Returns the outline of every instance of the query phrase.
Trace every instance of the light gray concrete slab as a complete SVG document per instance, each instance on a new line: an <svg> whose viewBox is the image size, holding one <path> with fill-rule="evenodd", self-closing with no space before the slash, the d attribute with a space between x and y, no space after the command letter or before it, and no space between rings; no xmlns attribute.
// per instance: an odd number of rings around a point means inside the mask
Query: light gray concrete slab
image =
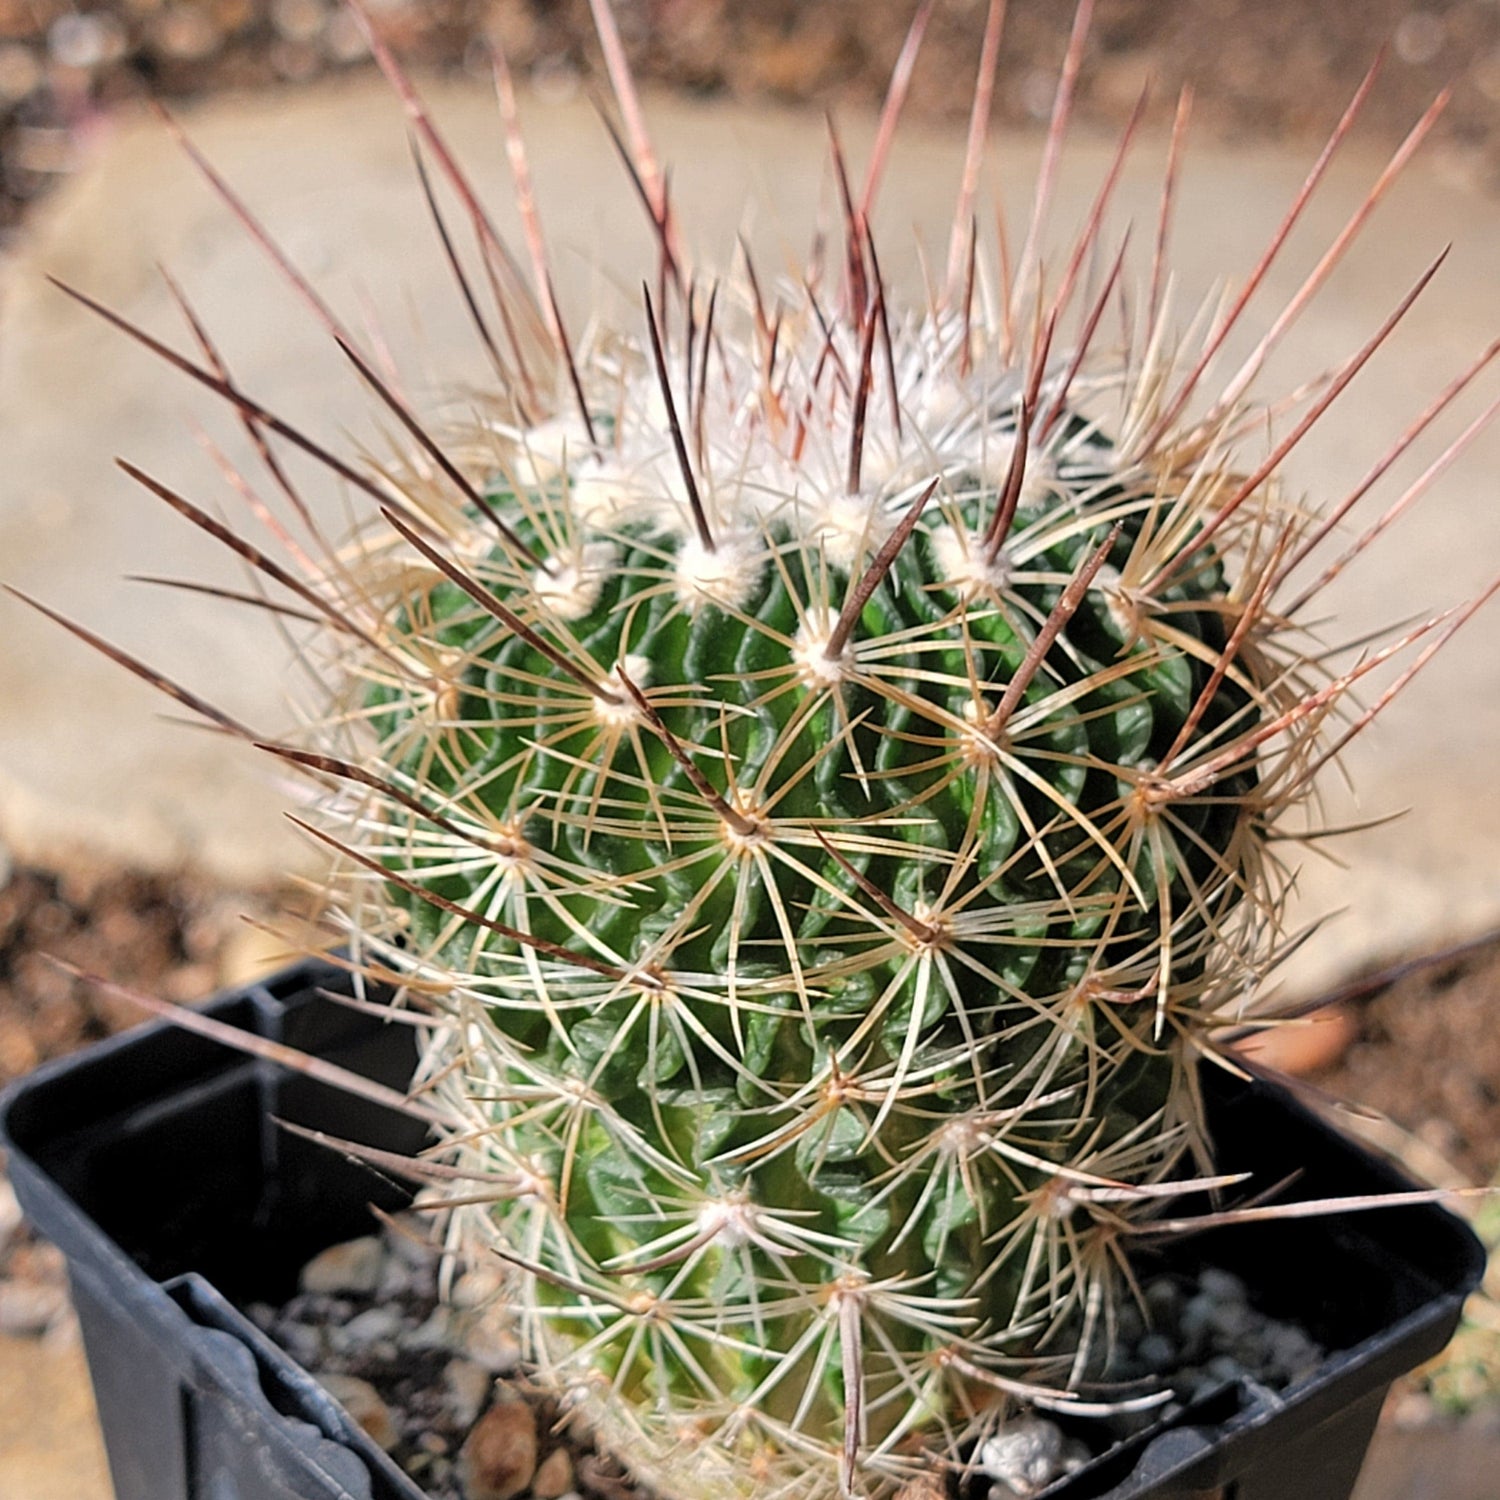
<svg viewBox="0 0 1500 1500"><path fill-rule="evenodd" d="M233 423L217 405L45 286L44 271L66 277L189 349L152 262L168 262L198 304L244 389L325 438L372 437L372 406L348 368L152 121L124 118L39 219L0 284L0 573L261 726L283 722L288 657L259 616L120 581L138 571L237 581L233 565L110 466L118 452L201 500L226 494L189 428L200 420L237 459L248 457ZM159 864L186 860L241 879L304 857L280 829L286 793L251 756L210 736L159 721L160 700L11 600L0 600L0 838L25 855L56 860L79 848ZM1500 614L1479 619L1347 756L1359 807L1331 786L1327 813L1334 822L1412 808L1401 822L1330 845L1347 866L1310 861L1296 915L1350 907L1300 958L1294 982L1307 985L1360 962L1500 919L1500 806L1491 765L1500 741ZM186 116L192 133L351 324L372 304L419 393L484 376L417 194L400 110L380 84L366 80L279 99L219 100ZM1362 243L1312 306L1262 384L1272 394L1337 361L1366 338L1430 258L1451 240L1450 261L1401 330L1287 467L1288 483L1321 498L1342 494L1435 389L1500 330L1500 207L1416 168L1380 210ZM826 181L821 117L653 101L650 114L700 265L725 265L742 228L753 237L764 273L800 260ZM523 101L542 209L570 320L630 309L652 242L594 112L581 100ZM1334 640L1459 601L1500 569L1500 435L1488 435L1336 590ZM1312 149L1235 151L1207 146L1189 152L1173 253L1183 308L1250 267L1301 178ZM887 271L910 294L920 285L912 225L941 260L961 143L913 128L895 152L877 222ZM1358 202L1384 156L1356 141L1336 167L1250 313L1249 330L1262 329ZM437 113L508 231L516 227L493 105L483 90L433 89ZM1163 143L1145 141L1127 169L1115 218L1146 245L1153 231ZM1110 142L1083 139L1070 147L1058 193L1058 230L1078 225L1109 158ZM1026 201L1038 146L999 143L988 176L1016 215ZM850 155L863 162L870 122L847 121ZM1445 430L1454 433L1497 389L1494 379ZM335 526L343 502L326 484L312 483Z"/></svg>
<svg viewBox="0 0 1500 1500"><path fill-rule="evenodd" d="M9 1500L113 1500L113 1493L81 1341L75 1336L63 1343L0 1336L0 1495Z"/></svg>
<svg viewBox="0 0 1500 1500"><path fill-rule="evenodd" d="M1495 1491L1495 1469L1500 1457L1500 1437L1485 1424L1475 1421L1459 1425L1406 1429L1394 1424L1383 1424L1377 1431L1352 1500L1490 1500Z"/></svg>

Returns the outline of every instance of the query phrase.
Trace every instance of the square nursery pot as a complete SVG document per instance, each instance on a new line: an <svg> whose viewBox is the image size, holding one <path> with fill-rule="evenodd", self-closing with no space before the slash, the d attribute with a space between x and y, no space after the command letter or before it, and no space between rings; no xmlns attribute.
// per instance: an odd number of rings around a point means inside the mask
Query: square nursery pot
<svg viewBox="0 0 1500 1500"><path fill-rule="evenodd" d="M321 1248L371 1231L369 1207L400 1208L404 1194L363 1167L278 1128L282 1119L389 1150L409 1151L423 1144L418 1123L166 1024L154 1024L37 1071L0 1097L0 1134L17 1194L34 1223L66 1253L119 1500L419 1500L420 1491L315 1382L236 1310L239 1305L288 1297L302 1265ZM1484 1267L1482 1248L1462 1222L1436 1206L1409 1206L1341 1216L1279 1221L1202 1235L1173 1247L1169 1264L1189 1271L1210 1263L1240 1275L1261 1312L1300 1325L1330 1352L1314 1373L1274 1397L1235 1379L1106 1451L1044 1491L1047 1500L1341 1500L1349 1495L1391 1380L1442 1349ZM1307 1197L1397 1190L1410 1185L1270 1086L1237 1084L1210 1069L1203 1078L1221 1171L1251 1170L1262 1184L1297 1175L1294 1193ZM305 963L269 982L216 998L206 1008L218 1018L401 1088L415 1063L412 1032L326 999L346 982L336 969Z"/></svg>

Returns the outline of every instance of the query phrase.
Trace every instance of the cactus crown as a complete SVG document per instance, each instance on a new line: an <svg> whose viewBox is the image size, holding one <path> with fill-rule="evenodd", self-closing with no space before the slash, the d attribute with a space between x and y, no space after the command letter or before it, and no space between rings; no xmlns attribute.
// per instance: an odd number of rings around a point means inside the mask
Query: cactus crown
<svg viewBox="0 0 1500 1500"><path fill-rule="evenodd" d="M486 318L439 216L439 229L500 380L492 417L448 456L302 282L297 283L413 442L411 466L370 477L239 393L206 342L207 369L104 313L233 403L270 459L271 437L309 450L383 508L352 554L314 537L303 580L154 480L131 472L317 612L340 697L305 746L269 746L321 788L311 832L337 851L333 912L359 963L432 1018L421 1083L446 1112L453 1148L487 1186L453 1214L466 1235L505 1258L531 1355L551 1378L595 1397L598 1417L668 1490L723 1495L886 1494L941 1453L956 1462L1012 1396L1075 1404L1107 1340L1130 1241L1165 1203L1209 1183L1194 1078L1229 1002L1242 999L1276 951L1283 880L1267 838L1332 753L1322 726L1355 682L1431 625L1331 676L1305 645L1289 580L1333 526L1282 500L1273 475L1291 440L1243 471L1234 455L1259 417L1243 396L1282 323L1199 417L1183 416L1257 279L1190 357L1171 347L1157 256L1138 356L1101 354L1100 320L1121 298L1123 252L1095 285L1084 275L1115 173L1055 281L1038 269L1050 164L1022 253L979 297L972 201L1002 8L992 3L946 286L913 313L889 302L869 224L880 153L858 207L834 143L846 228L842 266L765 295L751 266L721 282L692 278L605 5L596 9L661 256L639 329L571 342L538 250L529 290L402 73L372 34L428 154L459 189L501 306ZM1046 161L1056 159L1087 16L1085 4L1060 89ZM509 83L500 75L531 245L539 247ZM147 667L112 654L224 728L251 732ZM1315 419L1410 303L1311 402Z"/></svg>

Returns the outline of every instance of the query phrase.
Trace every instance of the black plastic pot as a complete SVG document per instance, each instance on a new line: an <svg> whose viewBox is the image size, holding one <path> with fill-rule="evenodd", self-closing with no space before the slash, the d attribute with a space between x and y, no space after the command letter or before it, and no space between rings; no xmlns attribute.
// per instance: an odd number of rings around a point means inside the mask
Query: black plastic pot
<svg viewBox="0 0 1500 1500"><path fill-rule="evenodd" d="M32 1074L0 1097L0 1134L17 1194L34 1223L66 1252L119 1500L419 1500L419 1491L318 1385L236 1311L236 1303L284 1300L313 1252L370 1230L369 1205L400 1207L405 1194L367 1169L278 1128L281 1119L397 1152L421 1145L420 1124L163 1023L122 1036ZM1391 1380L1442 1349L1485 1265L1482 1248L1464 1224L1441 1209L1424 1206L1236 1227L1174 1246L1173 1265L1215 1264L1245 1277L1262 1312L1302 1325L1331 1353L1317 1373L1275 1398L1235 1380L1048 1488L1046 1500L1346 1500ZM1409 1185L1270 1087L1238 1084L1211 1070L1203 1078L1222 1171L1250 1170L1264 1184L1298 1173L1296 1196L1311 1197L1394 1190ZM345 984L338 970L305 964L270 982L210 1002L214 1016L400 1088L415 1062L411 1031L323 998Z"/></svg>

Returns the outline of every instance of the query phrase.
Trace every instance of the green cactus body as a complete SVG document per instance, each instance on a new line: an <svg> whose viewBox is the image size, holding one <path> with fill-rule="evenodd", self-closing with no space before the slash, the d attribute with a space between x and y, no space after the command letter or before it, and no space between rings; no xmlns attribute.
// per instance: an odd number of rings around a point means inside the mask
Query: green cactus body
<svg viewBox="0 0 1500 1500"><path fill-rule="evenodd" d="M1191 1136L1182 1040L1202 999L1222 993L1223 938L1248 879L1237 861L1256 808L1254 757L1170 797L1158 767L1188 765L1257 725L1261 692L1224 650L1232 620L1218 554L1209 546L1141 611L1123 583L1169 539L1190 542L1202 505L1171 478L1122 461L1096 425L1064 411L1018 455L1019 376L1000 368L960 374L931 324L910 331L902 437L884 434L884 481L853 490L787 450L831 442L851 413L821 391L804 393L825 430L776 429L749 361L699 389L698 517L670 450L658 379L639 354L596 445L564 426L503 436L487 502L511 530L503 542L477 511L461 518L463 573L427 542L425 567L403 573L387 639L434 671L394 676L375 666L363 707L384 771L424 809L389 801L363 847L380 855L404 972L461 989L466 1042L438 1048L475 1127L474 1150L508 1190L487 1227L520 1270L537 1356L604 1376L664 1437L739 1455L827 1454L823 1484L854 1466L892 1475L1016 1356L1053 1375L1080 1374L1121 1224L1173 1170ZM1004 536L988 536L1010 479L1016 503ZM939 399L959 416L922 424Z"/></svg>

